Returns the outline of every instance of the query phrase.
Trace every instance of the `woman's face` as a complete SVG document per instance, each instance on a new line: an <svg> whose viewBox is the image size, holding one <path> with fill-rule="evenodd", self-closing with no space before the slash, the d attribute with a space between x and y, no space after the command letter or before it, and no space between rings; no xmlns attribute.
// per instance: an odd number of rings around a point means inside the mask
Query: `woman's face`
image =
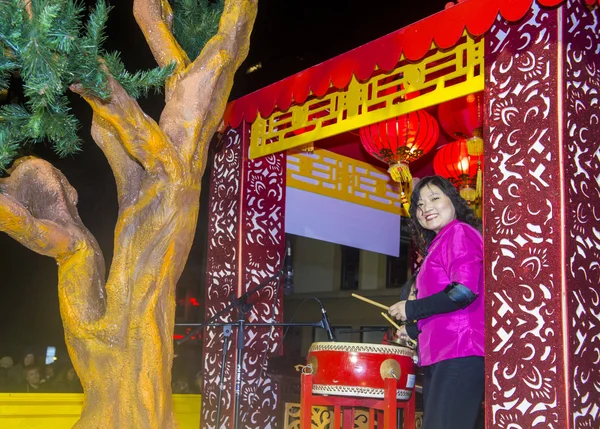
<svg viewBox="0 0 600 429"><path fill-rule="evenodd" d="M425 229L432 231L437 234L439 231L451 222L456 219L456 215L454 206L450 198L443 193L440 188L433 184L427 184L420 191L419 199L417 203L417 219L420 225Z"/></svg>
<svg viewBox="0 0 600 429"><path fill-rule="evenodd" d="M32 365L34 362L34 355L30 353L26 355L25 354L23 365L26 367Z"/></svg>

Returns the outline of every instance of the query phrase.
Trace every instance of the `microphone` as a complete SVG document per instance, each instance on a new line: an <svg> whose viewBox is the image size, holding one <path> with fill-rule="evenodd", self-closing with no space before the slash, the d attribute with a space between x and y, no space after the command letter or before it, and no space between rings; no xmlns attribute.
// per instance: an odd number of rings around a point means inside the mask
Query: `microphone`
<svg viewBox="0 0 600 429"><path fill-rule="evenodd" d="M284 283L283 290L285 296L289 296L293 294L294 290L294 286L293 281L294 272L292 262L292 248L291 244L289 240L287 240L286 243L285 255L283 272L284 276Z"/></svg>
<svg viewBox="0 0 600 429"><path fill-rule="evenodd" d="M332 341L336 341L336 337L334 333L330 322L326 311L324 305L319 301L323 317L322 320L322 324L328 335L329 340Z"/></svg>

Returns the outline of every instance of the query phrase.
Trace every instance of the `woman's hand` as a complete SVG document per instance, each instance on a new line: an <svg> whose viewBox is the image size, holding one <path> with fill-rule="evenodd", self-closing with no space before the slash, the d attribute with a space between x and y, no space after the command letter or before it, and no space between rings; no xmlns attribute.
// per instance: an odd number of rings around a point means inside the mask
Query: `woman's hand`
<svg viewBox="0 0 600 429"><path fill-rule="evenodd" d="M405 325L402 325L396 332L397 337L402 340L406 342L412 341L407 333L407 331Z"/></svg>
<svg viewBox="0 0 600 429"><path fill-rule="evenodd" d="M406 301L404 300L405 301L400 301L396 303L389 307L388 312L390 315L398 320L405 321L407 320L406 313Z"/></svg>

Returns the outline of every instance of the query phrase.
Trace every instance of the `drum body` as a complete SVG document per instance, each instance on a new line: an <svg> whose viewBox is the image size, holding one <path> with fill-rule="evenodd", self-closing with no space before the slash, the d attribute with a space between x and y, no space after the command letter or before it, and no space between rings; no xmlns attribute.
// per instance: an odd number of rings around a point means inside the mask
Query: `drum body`
<svg viewBox="0 0 600 429"><path fill-rule="evenodd" d="M378 344L331 342L312 343L309 350L307 362L311 367L313 378L313 394L350 396L374 398L384 398L384 378L395 378L397 382L397 392L396 396L398 400L408 400L411 396L415 383L415 371L412 357L413 351L406 347Z"/></svg>

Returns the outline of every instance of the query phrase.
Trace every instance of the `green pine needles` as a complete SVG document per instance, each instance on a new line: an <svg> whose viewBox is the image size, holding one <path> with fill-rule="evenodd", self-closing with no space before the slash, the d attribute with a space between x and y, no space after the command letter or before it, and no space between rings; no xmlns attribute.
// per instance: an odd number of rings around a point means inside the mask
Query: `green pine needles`
<svg viewBox="0 0 600 429"><path fill-rule="evenodd" d="M219 20L224 8L224 0L172 0L171 4L174 16L173 27L173 34L190 59L195 59L209 40L217 33Z"/></svg>
<svg viewBox="0 0 600 429"><path fill-rule="evenodd" d="M105 100L110 97L107 78L102 63L132 97L145 96L150 89L161 90L165 80L173 71L174 65L131 74L125 68L117 53L109 53L101 48L106 36L104 31L110 8L104 0L100 0L85 21L83 5L73 0L32 0L29 15L22 0L0 0L0 91L7 90L12 79L21 78L25 100L23 104L7 104L0 107L0 170L6 169L18 154L21 147L44 141L50 142L58 155L62 157L79 152L81 143L77 133L79 122L71 111L66 94L70 85L76 83L80 84L88 94Z"/></svg>

